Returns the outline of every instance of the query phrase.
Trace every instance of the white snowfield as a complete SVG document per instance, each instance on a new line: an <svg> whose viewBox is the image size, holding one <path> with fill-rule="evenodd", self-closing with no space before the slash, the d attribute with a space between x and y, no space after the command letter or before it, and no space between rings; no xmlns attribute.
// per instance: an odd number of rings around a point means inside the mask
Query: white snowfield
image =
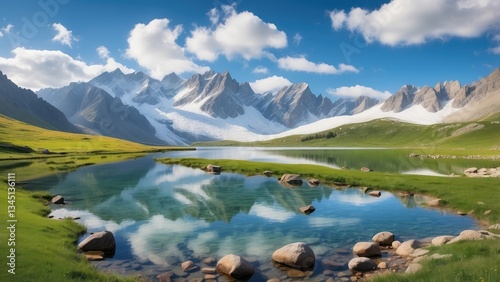
<svg viewBox="0 0 500 282"><path fill-rule="evenodd" d="M397 113L393 111L385 112L381 110L382 103L379 104L361 113L353 115L338 116L330 118L323 119L313 123L280 133L272 135L261 135L260 139L256 140L267 140L294 135L306 134L310 134L328 130L340 126L347 124L360 123L382 118L389 118L398 120L404 122L423 125L429 125L441 123L445 117L461 109L458 108L452 108L453 99L444 106L442 110L435 113L430 112L420 105L415 105L403 111Z"/></svg>

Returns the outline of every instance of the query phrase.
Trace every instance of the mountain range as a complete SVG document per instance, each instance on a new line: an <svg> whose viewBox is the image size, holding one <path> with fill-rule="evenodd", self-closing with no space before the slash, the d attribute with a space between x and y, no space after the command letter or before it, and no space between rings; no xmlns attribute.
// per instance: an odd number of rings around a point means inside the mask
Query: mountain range
<svg viewBox="0 0 500 282"><path fill-rule="evenodd" d="M293 134L309 133L327 129L343 124L366 121L386 117L395 118L414 123L425 124L474 120L486 115L500 111L500 69L496 69L488 76L472 84L463 86L457 81L439 82L434 87L424 86L404 85L401 89L384 101L365 96L354 98L343 98L333 101L327 96L313 94L307 83L296 83L285 87L274 93L255 93L248 82L238 83L228 72L220 73L209 71L203 74L195 74L187 80L172 73L158 81L142 72L125 74L118 69L112 72L105 72L87 82L76 82L61 88L39 90L36 94L43 99L37 98L33 92L19 88L4 76L0 77L0 98L3 102L0 113L39 126L45 125L62 131L79 132L111 136L147 144L160 144L183 145L196 141L227 140L248 141L268 139ZM20 104L19 100L37 101L40 105ZM15 104L23 111L11 111ZM37 113L34 109L45 109L43 114Z"/></svg>

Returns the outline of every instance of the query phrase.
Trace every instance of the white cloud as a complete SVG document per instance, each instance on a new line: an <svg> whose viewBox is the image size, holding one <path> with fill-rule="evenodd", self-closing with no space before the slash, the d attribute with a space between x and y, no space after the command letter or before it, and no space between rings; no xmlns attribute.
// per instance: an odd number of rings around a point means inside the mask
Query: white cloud
<svg viewBox="0 0 500 282"><path fill-rule="evenodd" d="M204 27L197 27L191 31L191 36L186 39L186 46L188 51L196 55L197 59L213 62L221 55L225 56L229 59L240 56L247 60L268 56L267 48L283 48L287 46L287 38L285 33L281 31L272 23L266 23L261 19L252 13L247 11L236 13L234 6L224 6L223 9L225 15L222 22L212 28ZM212 23L219 21L219 15L211 10L209 16Z"/></svg>
<svg viewBox="0 0 500 282"><path fill-rule="evenodd" d="M210 20L213 25L215 25L219 22L220 16L218 10L216 8L212 8L207 14L208 15Z"/></svg>
<svg viewBox="0 0 500 282"><path fill-rule="evenodd" d="M0 30L0 38L3 37L3 34Z"/></svg>
<svg viewBox="0 0 500 282"><path fill-rule="evenodd" d="M273 76L262 79L260 79L250 83L251 88L257 93L274 92L278 91L282 88L286 86L288 86L292 84L289 80L283 77L279 76Z"/></svg>
<svg viewBox="0 0 500 282"><path fill-rule="evenodd" d="M269 73L269 71L266 67L260 66L258 66L252 70L252 73L257 74L265 74Z"/></svg>
<svg viewBox="0 0 500 282"><path fill-rule="evenodd" d="M128 40L129 47L126 51L126 55L131 58L136 60L138 64L147 69L152 77L160 79L167 74L174 72L178 74L189 72L195 72L202 73L209 70L209 68L199 66L185 56L184 49L177 44L176 41L182 31L182 26L178 25L171 29L168 27L170 21L167 19L155 19L147 24L137 24L130 33Z"/></svg>
<svg viewBox="0 0 500 282"><path fill-rule="evenodd" d="M340 64L338 68L334 66L324 63L314 63L309 61L304 57L292 57L288 56L283 58L278 59L278 65L281 69L293 71L301 71L313 73L328 74L340 74L346 72L353 72L357 73L360 71L351 65Z"/></svg>
<svg viewBox="0 0 500 282"><path fill-rule="evenodd" d="M3 30L6 34L9 33L10 33L11 29L15 26L11 24L9 24L4 28L2 28L2 32Z"/></svg>
<svg viewBox="0 0 500 282"><path fill-rule="evenodd" d="M296 33L293 39L293 43L297 45L299 45L303 38L302 37L299 33Z"/></svg>
<svg viewBox="0 0 500 282"><path fill-rule="evenodd" d="M269 206L261 204L254 204L251 208L249 212L250 215L254 215L265 219L270 221L281 222L285 222L295 216L296 215L292 212L277 208L277 207L273 206Z"/></svg>
<svg viewBox="0 0 500 282"><path fill-rule="evenodd" d="M461 37L470 38L479 36L489 29L500 24L500 1L494 0L422 0L418 1L410 0L392 0L391 2L383 5L377 10L371 11L359 8L354 8L347 14L343 11L330 11L332 26L335 30L346 28L352 32L356 31L361 33L367 42L377 41L387 45L402 45L421 44L433 39L444 39L450 37Z"/></svg>
<svg viewBox="0 0 500 282"><path fill-rule="evenodd" d="M330 12L330 16L332 23L332 27L336 30L338 30L342 28L347 17L346 13L342 10L338 11L336 10Z"/></svg>
<svg viewBox="0 0 500 282"><path fill-rule="evenodd" d="M327 93L338 96L356 98L360 96L366 96L374 98L381 100L389 98L391 95L391 93L387 91L379 91L369 87L358 85L347 87L346 86L333 89L331 88L327 89Z"/></svg>
<svg viewBox="0 0 500 282"><path fill-rule="evenodd" d="M70 31L60 23L54 23L52 26L57 33L55 37L51 41L62 43L61 44L71 47L72 41L77 41L75 37L72 35L72 31Z"/></svg>
<svg viewBox="0 0 500 282"><path fill-rule="evenodd" d="M496 54L500 54L500 34L495 34L492 39L494 43L495 45L496 43L496 47L493 47L489 49L490 52Z"/></svg>
<svg viewBox="0 0 500 282"><path fill-rule="evenodd" d="M0 69L14 82L21 87L37 90L42 88L53 87L61 87L67 85L71 82L82 81L87 81L100 74L106 71L112 71L119 67L126 74L134 71L117 62L112 58L108 58L105 65L95 64L89 65L81 60L75 59L68 55L60 51L27 49L19 47L12 50L13 57L9 58L0 57Z"/></svg>
<svg viewBox="0 0 500 282"><path fill-rule="evenodd" d="M109 57L110 52L109 51L105 46L99 46L96 50L100 58L104 59L108 59Z"/></svg>

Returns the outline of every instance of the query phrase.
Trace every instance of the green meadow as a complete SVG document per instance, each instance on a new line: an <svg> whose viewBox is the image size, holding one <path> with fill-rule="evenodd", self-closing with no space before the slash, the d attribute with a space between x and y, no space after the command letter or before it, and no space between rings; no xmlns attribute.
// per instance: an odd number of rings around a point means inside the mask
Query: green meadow
<svg viewBox="0 0 500 282"><path fill-rule="evenodd" d="M443 154L466 155L476 154L485 155L500 155L500 113L477 122L457 123L429 125L416 125L388 119L381 119L363 123L344 125L322 132L311 134L289 136L266 141L250 142L223 141L219 142L197 143L192 145L205 146L240 146L273 147L373 147L396 148L411 148L425 154Z"/></svg>

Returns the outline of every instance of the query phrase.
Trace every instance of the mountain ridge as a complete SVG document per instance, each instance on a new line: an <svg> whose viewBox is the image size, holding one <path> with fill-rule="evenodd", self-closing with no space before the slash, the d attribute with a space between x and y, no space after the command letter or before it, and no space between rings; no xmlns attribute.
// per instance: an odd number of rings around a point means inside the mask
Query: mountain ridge
<svg viewBox="0 0 500 282"><path fill-rule="evenodd" d="M33 91L19 87L0 71L0 113L8 117L47 129L56 130L74 133L82 133L79 129L69 122L62 112L36 95Z"/></svg>
<svg viewBox="0 0 500 282"><path fill-rule="evenodd" d="M475 119L499 111L500 69L496 69L488 76L469 85L462 85L457 81L438 82L435 86L425 86L419 87L407 84L383 102L367 96L361 96L353 98L343 98L333 101L329 97L312 93L307 83L295 83L284 87L275 93L255 93L248 82L238 83L228 72L220 73L209 71L203 74L196 74L188 79L181 78L174 73L169 74L160 80L152 78L142 72L125 74L118 69L112 72L106 72L90 80L87 84L100 89L112 98L118 98L123 105L137 110L137 118L142 120L139 126L132 131L145 132L157 140L171 144L180 145L198 141L206 141L226 139L245 140L262 140L277 136L317 130L340 123L344 124L386 117L394 118L419 124L431 124L451 120L457 121ZM90 130L96 129L84 124L80 118L79 125ZM72 104L69 97L64 103ZM40 90L39 94L43 96L45 90ZM100 107L93 105L94 110Z"/></svg>

